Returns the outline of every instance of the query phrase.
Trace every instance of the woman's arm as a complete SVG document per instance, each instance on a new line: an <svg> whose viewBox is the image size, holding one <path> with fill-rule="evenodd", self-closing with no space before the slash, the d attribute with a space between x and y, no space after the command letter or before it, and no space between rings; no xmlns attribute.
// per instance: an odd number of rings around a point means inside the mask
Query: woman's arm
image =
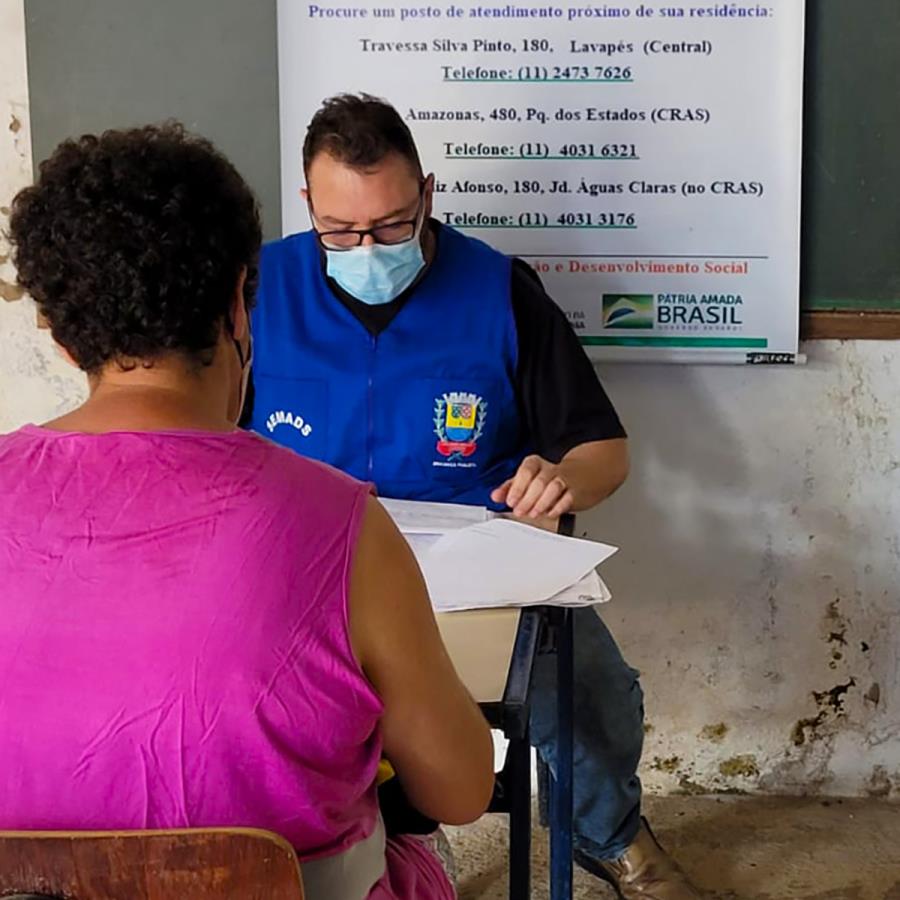
<svg viewBox="0 0 900 900"><path fill-rule="evenodd" d="M410 548L380 504L370 498L355 553L350 586L350 628L352 644L363 669L386 707L381 724L385 751L413 805L427 817L449 824L463 824L479 817L486 809L494 789L493 748L489 727L457 675L440 638L423 579Z"/></svg>

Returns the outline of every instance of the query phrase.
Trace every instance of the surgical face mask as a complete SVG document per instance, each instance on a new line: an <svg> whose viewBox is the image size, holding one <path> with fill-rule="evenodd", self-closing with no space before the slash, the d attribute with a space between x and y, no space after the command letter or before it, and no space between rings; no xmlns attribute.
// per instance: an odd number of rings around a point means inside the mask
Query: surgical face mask
<svg viewBox="0 0 900 900"><path fill-rule="evenodd" d="M425 266L425 262L420 239L421 221L413 238L403 243L390 245L374 244L342 251L326 250L326 272L342 288L353 297L369 305L383 305L395 299L412 284Z"/></svg>

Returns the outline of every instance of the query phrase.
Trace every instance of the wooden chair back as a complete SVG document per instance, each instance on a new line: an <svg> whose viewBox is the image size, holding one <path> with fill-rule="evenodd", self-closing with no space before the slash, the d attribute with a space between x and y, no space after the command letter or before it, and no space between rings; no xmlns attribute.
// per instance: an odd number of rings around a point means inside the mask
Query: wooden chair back
<svg viewBox="0 0 900 900"><path fill-rule="evenodd" d="M278 835L259 830L234 828L131 832L0 832L0 898L37 898L53 900L243 900L304 900L298 859L292 847Z"/></svg>

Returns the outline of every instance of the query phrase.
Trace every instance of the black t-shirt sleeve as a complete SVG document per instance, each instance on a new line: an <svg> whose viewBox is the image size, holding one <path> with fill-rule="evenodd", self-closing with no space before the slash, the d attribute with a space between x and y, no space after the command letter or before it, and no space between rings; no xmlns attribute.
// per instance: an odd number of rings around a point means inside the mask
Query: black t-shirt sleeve
<svg viewBox="0 0 900 900"><path fill-rule="evenodd" d="M534 452L553 462L559 462L572 448L587 442L624 438L626 433L614 408L566 316L545 291L537 274L524 261L513 260L511 297L518 338L518 360L516 376L516 392L525 429Z"/></svg>

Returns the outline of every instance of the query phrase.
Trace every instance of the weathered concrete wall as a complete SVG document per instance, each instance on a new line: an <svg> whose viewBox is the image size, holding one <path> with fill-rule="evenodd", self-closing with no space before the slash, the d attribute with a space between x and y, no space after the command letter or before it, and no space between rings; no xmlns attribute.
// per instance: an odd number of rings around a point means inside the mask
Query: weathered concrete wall
<svg viewBox="0 0 900 900"><path fill-rule="evenodd" d="M630 429L634 456L633 475L620 494L580 523L594 537L607 539L625 548L605 571L616 599L606 615L633 663L644 671L648 728L644 773L653 790L723 790L886 794L900 789L900 697L897 692L900 637L900 418L896 391L900 378L900 343L810 343L810 365L793 370L722 368L605 367L603 375Z"/></svg>
<svg viewBox="0 0 900 900"><path fill-rule="evenodd" d="M15 275L8 259L9 250L4 237L11 199L17 190L31 181L32 173L29 127L23 2L19 0L4 0L0 5L0 99L0 433L28 421L40 422L56 416L76 402L84 388L84 378L64 362L54 350L48 332L38 332L35 327L35 306L15 284Z"/></svg>
<svg viewBox="0 0 900 900"><path fill-rule="evenodd" d="M606 367L602 373L631 431L634 459L633 478L618 496L580 523L591 535L620 544L624 549L605 571L616 597L606 614L633 663L644 670L648 723L645 777L650 789L887 794L900 788L898 652L900 645L900 419L896 395L900 377L900 344L811 344L809 367L792 371L643 366ZM20 298L1 246L0 319L0 431L53 417L79 400L84 379L58 358L46 334L35 331L31 300ZM31 178L22 3L8 0L0 7L0 150L0 205Z"/></svg>

